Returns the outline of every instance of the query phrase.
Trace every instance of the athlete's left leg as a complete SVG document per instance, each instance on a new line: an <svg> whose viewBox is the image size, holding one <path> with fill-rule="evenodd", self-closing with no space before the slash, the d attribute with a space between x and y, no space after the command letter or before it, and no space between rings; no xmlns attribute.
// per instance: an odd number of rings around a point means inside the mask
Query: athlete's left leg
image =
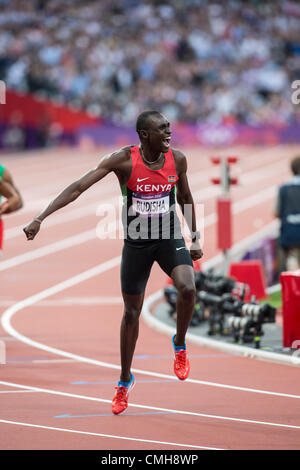
<svg viewBox="0 0 300 470"><path fill-rule="evenodd" d="M183 346L185 343L185 336L194 312L196 291L195 284L193 267L186 265L179 265L174 268L171 273L171 277L178 292L176 307L177 318L176 323L176 335L174 338L174 342L175 346Z"/></svg>
<svg viewBox="0 0 300 470"><path fill-rule="evenodd" d="M176 346L184 346L185 336L194 311L196 293L193 264L189 251L186 246L183 238L178 239L171 239L161 241L157 248L156 255L156 260L165 273L172 278L174 284L178 292L177 299L177 306L176 310L177 316L177 330L174 342Z"/></svg>
<svg viewBox="0 0 300 470"><path fill-rule="evenodd" d="M176 311L177 315L176 326L176 334L172 339L175 356L174 365L174 372L180 380L184 380L188 377L190 366L186 349L185 340L186 333L194 311L196 292L192 259L183 239L162 241L157 250L156 259L160 266L172 279L174 284L178 291Z"/></svg>

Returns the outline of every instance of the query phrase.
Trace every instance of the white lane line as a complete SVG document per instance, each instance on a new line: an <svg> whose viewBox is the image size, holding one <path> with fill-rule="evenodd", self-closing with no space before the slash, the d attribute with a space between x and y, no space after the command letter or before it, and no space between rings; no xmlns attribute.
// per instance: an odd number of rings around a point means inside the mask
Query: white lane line
<svg viewBox="0 0 300 470"><path fill-rule="evenodd" d="M258 349L243 345L241 346L233 343L229 343L208 338L204 336L194 334L189 332L189 329L186 337L187 341L202 347L206 347L225 352L232 355L237 355L251 358L260 359L271 362L275 362L296 367L300 365L300 358L295 356ZM159 300L164 301L163 296L163 292L160 290L146 298L143 307L142 315L144 320L147 325L156 330L171 337L176 333L175 325L170 325L163 321L162 321L151 313L151 306ZM298 396L293 395L294 399Z"/></svg>
<svg viewBox="0 0 300 470"><path fill-rule="evenodd" d="M77 219L81 219L83 217L87 217L96 214L96 209L99 204L100 203L94 202L89 204L74 208L69 208L69 211L64 212L59 214L55 214L52 218L47 219L47 227L56 226L60 224L69 222ZM5 240L9 240L18 236L25 236L23 229L26 224L6 229L4 234L5 236ZM42 206L40 204L40 211Z"/></svg>
<svg viewBox="0 0 300 470"><path fill-rule="evenodd" d="M97 238L96 228L69 237L62 240L40 248L28 251L24 253L0 262L0 271L2 271L45 256L49 254L53 254L62 250L84 243L93 239ZM259 204L264 201L275 197L276 185L275 185L248 197L234 203L232 208L234 215L243 211ZM55 226L59 222L76 219L84 214L88 216L87 211L93 207L96 209L96 203L92 203L87 206L74 209L66 214L56 214L55 217L46 222L48 226ZM194 193L195 202L202 197L202 202L216 193L216 188L210 186ZM217 222L217 216L215 212L205 217L203 221L198 221L199 226L206 228ZM120 209L120 197L114 196L102 201L102 204L115 204L117 199ZM11 234L12 237L16 235L16 228L13 228ZM199 178L206 179L206 176L199 172ZM20 233L25 237L21 229ZM109 233L116 229L112 228Z"/></svg>
<svg viewBox="0 0 300 470"><path fill-rule="evenodd" d="M0 272L5 270L25 263L57 252L71 247L77 245L81 244L96 238L96 230L92 229L63 239L57 242L32 250L26 252L22 254L8 259L0 263Z"/></svg>
<svg viewBox="0 0 300 470"><path fill-rule="evenodd" d="M245 345L241 346L216 340L199 335L192 334L188 329L187 338L188 341L197 345L211 348L235 355L262 359L268 361L275 362L296 367L300 365L300 359L294 356L251 348ZM229 254L231 261L238 260L243 252L250 246L254 246L259 241L266 237L275 236L279 229L279 221L276 219L257 232L245 238L241 241L237 243L229 250ZM163 291L161 289L146 298L143 307L142 316L146 324L152 328L162 333L172 337L176 331L175 326L168 325L155 316L151 312L151 306L156 302L163 299ZM203 271L218 267L223 263L223 254L220 254L203 263ZM280 288L280 284L277 284L276 289Z"/></svg>
<svg viewBox="0 0 300 470"><path fill-rule="evenodd" d="M115 364L100 361L51 347L33 340L19 333L11 324L11 320L15 313L48 297L80 283L117 266L120 264L121 257L119 256L107 261L51 287L25 299L17 303L3 312L1 319L1 323L3 328L6 332L20 341L31 346L54 354L94 365L113 369L120 370L120 366ZM261 394L291 398L295 398L299 399L300 395L295 395L268 391L209 382L196 379L187 379L187 382L216 387ZM175 376L148 371L135 368L131 370L134 372L156 377L178 380Z"/></svg>
<svg viewBox="0 0 300 470"><path fill-rule="evenodd" d="M57 226L59 224L66 223L73 220L80 219L96 214L97 207L101 204L114 204L119 197L122 201L122 196L120 195L120 191L116 192L114 187L111 197L100 201L96 201L83 205L79 207L71 208L66 212L56 214L46 220L47 227ZM33 200L26 205L29 211L40 210L50 202L50 194L48 200L45 198L41 200ZM11 239L21 235L25 236L23 232L24 225L21 225L5 230L5 240ZM198 185L203 179L204 182L207 178L207 173L212 175L212 170L210 169L205 171L200 171L192 175L192 177ZM97 197L100 199L101 194L105 193L112 188L111 183L107 183L100 186L101 191L97 193Z"/></svg>
<svg viewBox="0 0 300 470"><path fill-rule="evenodd" d="M116 192L116 193L109 198L99 201L88 202L91 198L91 195L87 200L87 204L82 204L78 207L73 208L69 207L68 211L64 211L56 213L50 218L45 222L47 227L57 226L57 225L86 217L92 216L96 214L97 207L101 204L113 204L119 197L121 198L120 194ZM5 240L11 239L21 235L25 236L23 229L25 224L5 230ZM40 203L36 210L39 211L50 202L50 196L45 204ZM100 199L103 192L102 190L101 194L97 193L97 197ZM95 198L94 194L92 198Z"/></svg>
<svg viewBox="0 0 300 470"><path fill-rule="evenodd" d="M255 194L233 203L232 206L232 213L235 215L259 205L266 202L271 199L275 200L277 186L275 185L267 188ZM204 231L208 227L212 225L217 222L217 213L213 212L204 218Z"/></svg>
<svg viewBox="0 0 300 470"><path fill-rule="evenodd" d="M239 185L234 189L249 190L249 185L253 192L253 184L259 181L264 180L269 180L270 177L282 176L282 160L280 162L271 166L263 171L261 169L257 170L253 170L242 174L241 180ZM214 196L221 196L221 191L219 185L211 185L196 191L192 191L192 194L195 201L199 199L202 201L209 199Z"/></svg>
<svg viewBox="0 0 300 470"><path fill-rule="evenodd" d="M30 427L54 431L58 431L76 434L86 435L91 436L108 438L120 440L124 440L138 442L155 444L162 445L174 446L188 448L208 450L226 450L226 449L211 447L180 443L172 442L161 441L131 437L116 435L83 431L71 429L61 428L49 426L20 422L0 419L0 423L8 424L12 424L20 426Z"/></svg>
<svg viewBox="0 0 300 470"><path fill-rule="evenodd" d="M47 226L51 227L87 216L95 214L98 206L99 202L94 202L86 205L74 208L63 214L58 214L47 220ZM265 177L266 172L260 167L253 170L248 171L242 175L241 185L244 187ZM219 188L213 185L211 185L197 191L193 189L193 194L194 200L201 199L201 202L219 194L220 192ZM192 187L196 182L197 186L203 181L207 181L208 177L214 175L215 170L211 168L191 174L189 177L189 181ZM5 238L6 240L14 238L18 236L24 236L22 231L24 224L19 226L10 228L5 231ZM273 164L271 161L271 167L267 173L268 177L277 175L279 166L282 174L282 160L277 165L276 160ZM111 184L101 185L101 192L105 192L109 189L111 189ZM120 196L118 192L114 197L100 202L100 203L111 203L112 200ZM35 200L34 199L34 204L41 204ZM270 165L263 165L263 168ZM45 204L49 202L45 199ZM41 205L37 207L41 210ZM34 208L30 206L30 211Z"/></svg>
<svg viewBox="0 0 300 470"><path fill-rule="evenodd" d="M58 252L89 241L97 238L96 226L95 229L89 230L66 238L57 242L35 249L0 262L0 271L2 271L48 255L53 254ZM239 201L233 204L233 213L236 214L260 204L262 202L275 197L275 192L276 186L272 186L266 189ZM204 230L217 221L217 214L214 212L204 218L204 221L198 221L199 226L204 226ZM107 230L107 234L116 231L115 227L113 227L109 230Z"/></svg>
<svg viewBox="0 0 300 470"><path fill-rule="evenodd" d="M36 393L36 391L34 390L3 390L5 391L0 391L0 394L8 394L25 393Z"/></svg>
<svg viewBox="0 0 300 470"><path fill-rule="evenodd" d="M75 360L71 359L40 359L38 360L32 360L32 363L42 364L47 363L72 363L76 362Z"/></svg>
<svg viewBox="0 0 300 470"><path fill-rule="evenodd" d="M179 410L177 409L171 409L160 407L146 405L133 403L129 403L129 407L137 408L176 414L182 415L186 415L219 420L226 421L230 421L239 423L243 423L275 427L279 427L291 429L300 429L300 425L294 425L264 421L254 420L239 418L223 416L197 412ZM84 395L81 395L37 387L29 386L2 381L0 381L0 384L7 385L12 387L16 387L25 388L39 392L54 395L64 396L66 397L111 404L111 400L104 399L97 397L92 397Z"/></svg>
<svg viewBox="0 0 300 470"><path fill-rule="evenodd" d="M60 299L50 300L46 300L33 304L34 307L59 307L79 305L107 305L118 304L118 305L123 303L122 297L98 297L88 296L86 297L69 297ZM14 305L18 300L12 300L6 299L8 300L2 299L4 300L0 300L0 307L8 307Z"/></svg>

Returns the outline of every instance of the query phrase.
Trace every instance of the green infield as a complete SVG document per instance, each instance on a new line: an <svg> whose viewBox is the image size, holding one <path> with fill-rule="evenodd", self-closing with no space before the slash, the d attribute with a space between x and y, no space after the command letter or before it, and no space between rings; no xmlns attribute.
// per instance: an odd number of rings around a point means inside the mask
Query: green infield
<svg viewBox="0 0 300 470"><path fill-rule="evenodd" d="M267 301L271 305L276 308L278 308L282 307L282 303L281 290L279 290L269 295Z"/></svg>

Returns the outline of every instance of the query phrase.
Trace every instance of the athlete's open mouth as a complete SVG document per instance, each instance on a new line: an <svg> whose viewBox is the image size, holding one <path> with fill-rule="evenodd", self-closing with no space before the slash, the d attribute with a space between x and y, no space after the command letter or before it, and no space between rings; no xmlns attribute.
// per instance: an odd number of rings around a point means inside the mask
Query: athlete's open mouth
<svg viewBox="0 0 300 470"><path fill-rule="evenodd" d="M162 141L165 146L169 147L170 145L170 143L171 137L165 137Z"/></svg>

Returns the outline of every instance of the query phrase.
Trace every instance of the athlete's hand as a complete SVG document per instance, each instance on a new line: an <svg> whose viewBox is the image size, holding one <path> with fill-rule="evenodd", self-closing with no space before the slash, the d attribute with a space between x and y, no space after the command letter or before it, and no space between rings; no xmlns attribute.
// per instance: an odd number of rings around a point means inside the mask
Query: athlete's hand
<svg viewBox="0 0 300 470"><path fill-rule="evenodd" d="M0 215L5 214L6 212L9 208L9 204L6 202L5 202L1 204L0 207Z"/></svg>
<svg viewBox="0 0 300 470"><path fill-rule="evenodd" d="M34 220L27 225L27 226L23 228L24 233L26 234L27 240L33 240L40 229L40 223Z"/></svg>
<svg viewBox="0 0 300 470"><path fill-rule="evenodd" d="M195 261L203 257L203 252L200 245L199 241L196 241L192 243L190 247L190 254L193 261Z"/></svg>

